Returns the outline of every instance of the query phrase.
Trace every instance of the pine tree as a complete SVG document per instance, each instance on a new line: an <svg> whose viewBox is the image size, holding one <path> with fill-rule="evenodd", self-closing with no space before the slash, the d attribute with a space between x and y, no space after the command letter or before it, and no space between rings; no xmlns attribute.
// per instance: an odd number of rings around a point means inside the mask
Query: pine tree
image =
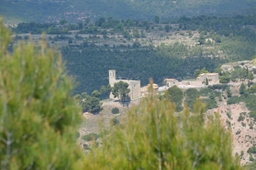
<svg viewBox="0 0 256 170"><path fill-rule="evenodd" d="M210 116L206 119L203 105L198 101L196 102L193 115L188 108L179 114L175 114L175 106L166 98L159 100L157 96L150 95L142 101L138 107L135 107L129 111L126 118L118 125L113 126L109 131L102 131L102 147L98 148L92 148L91 152L86 156L85 163L86 167L82 167L82 169L166 169L174 170L181 169L187 170L196 169L212 170L221 169L229 170L234 169L241 169L239 161L232 156L232 147L231 134L220 124L219 115Z"/></svg>
<svg viewBox="0 0 256 170"><path fill-rule="evenodd" d="M242 95L246 93L246 87L244 83L243 82L240 86L239 91L240 94Z"/></svg>
<svg viewBox="0 0 256 170"><path fill-rule="evenodd" d="M207 85L208 87L209 83L209 82L207 78L205 80L205 85Z"/></svg>
<svg viewBox="0 0 256 170"><path fill-rule="evenodd" d="M232 97L232 91L231 93L230 87L227 87L226 93L227 91L227 96L228 98Z"/></svg>
<svg viewBox="0 0 256 170"><path fill-rule="evenodd" d="M77 165L82 154L75 142L76 128L80 120L79 110L70 94L73 88L72 81L66 74L63 63L59 54L54 50L47 48L46 42L40 42L40 46L36 46L30 42L26 43L22 42L15 46L12 53L8 52L7 49L11 39L11 33L4 27L0 20L0 104L0 170L37 169L74 169Z"/></svg>

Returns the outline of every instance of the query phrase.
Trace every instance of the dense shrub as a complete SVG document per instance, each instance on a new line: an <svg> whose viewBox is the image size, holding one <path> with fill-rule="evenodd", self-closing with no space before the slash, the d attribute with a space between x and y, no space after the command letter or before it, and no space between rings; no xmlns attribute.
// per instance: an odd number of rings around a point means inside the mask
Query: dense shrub
<svg viewBox="0 0 256 170"><path fill-rule="evenodd" d="M180 111L184 108L182 106L183 94L182 90L175 85L168 89L168 97L172 102L176 104L176 111Z"/></svg>
<svg viewBox="0 0 256 170"><path fill-rule="evenodd" d="M256 146L254 145L250 147L247 151L249 153L251 153L256 154Z"/></svg>
<svg viewBox="0 0 256 170"><path fill-rule="evenodd" d="M251 111L249 114L249 115L252 119L253 117L256 122L256 111Z"/></svg>
<svg viewBox="0 0 256 170"><path fill-rule="evenodd" d="M86 141L88 141L97 140L99 136L97 134L93 133L89 133L89 134L83 136L82 139Z"/></svg>
<svg viewBox="0 0 256 170"><path fill-rule="evenodd" d="M218 84L209 86L207 87L214 90L217 89L224 90L229 86L225 84Z"/></svg>
<svg viewBox="0 0 256 170"><path fill-rule="evenodd" d="M227 101L227 103L228 105L233 104L239 103L241 101L239 97L240 96L234 96L230 97Z"/></svg>
<svg viewBox="0 0 256 170"><path fill-rule="evenodd" d="M244 120L245 118L245 114L247 113L243 112L241 113L240 114L238 118L238 120L239 122Z"/></svg>
<svg viewBox="0 0 256 170"><path fill-rule="evenodd" d="M111 111L112 114L118 114L119 113L119 109L115 107L115 109L114 107Z"/></svg>

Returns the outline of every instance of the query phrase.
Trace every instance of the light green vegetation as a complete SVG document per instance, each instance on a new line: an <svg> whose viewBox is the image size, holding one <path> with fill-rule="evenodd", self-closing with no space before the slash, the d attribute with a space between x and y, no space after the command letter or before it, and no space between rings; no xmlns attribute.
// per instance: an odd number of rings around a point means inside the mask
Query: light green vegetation
<svg viewBox="0 0 256 170"><path fill-rule="evenodd" d="M1 162L0 169L7 170L30 169L93 169L174 169L228 169L237 170L242 169L237 158L233 158L231 135L221 126L218 114L210 117L205 124L204 108L200 102L196 101L192 116L187 108L177 116L175 112L175 108L169 100L164 99L160 101L156 96L149 96L142 101L139 106L134 107L127 113L127 117L121 123L114 119L112 129L102 129L100 148L95 144L88 153L83 153L74 140L78 136L76 127L81 119L79 115L80 110L71 95L73 81L67 75L60 55L54 50L48 48L43 41L37 47L31 42L23 42L15 46L11 54L7 49L11 38L8 30L0 24L0 104L0 158ZM99 136L93 133L81 138L90 141L95 141ZM91 95L98 96L99 92L95 91ZM82 147L88 148L87 144Z"/></svg>
<svg viewBox="0 0 256 170"><path fill-rule="evenodd" d="M157 96L150 96L145 99L139 105L128 112L126 117L121 124L114 126L108 131L102 132L102 147L93 147L86 160L89 169L168 169L172 170L177 169L225 169L241 169L241 167L236 159L232 156L232 145L230 133L225 130L220 124L218 114L212 117L208 117L208 123L205 125L204 113L204 109L200 102L196 102L193 115L190 116L189 110L186 107L185 111L175 114L175 107L167 98L159 101Z"/></svg>
<svg viewBox="0 0 256 170"><path fill-rule="evenodd" d="M80 150L75 144L75 135L80 118L79 113L80 111L71 95L73 87L73 81L67 75L60 54L54 50L47 48L46 43L42 41L39 46L35 46L32 42L21 42L15 46L11 54L7 49L11 39L10 32L0 23L0 110L0 169L5 170L32 169L74 169L74 167L79 161L80 156L82 155Z"/></svg>

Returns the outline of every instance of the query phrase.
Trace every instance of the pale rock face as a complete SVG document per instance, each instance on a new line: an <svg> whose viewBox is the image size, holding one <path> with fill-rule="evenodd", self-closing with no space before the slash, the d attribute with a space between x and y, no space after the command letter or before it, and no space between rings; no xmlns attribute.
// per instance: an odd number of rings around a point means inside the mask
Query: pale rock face
<svg viewBox="0 0 256 170"><path fill-rule="evenodd" d="M220 116L222 124L228 129L231 131L233 139L233 152L234 156L235 154L239 155L241 160L241 164L245 164L250 163L249 159L250 155L247 151L250 147L256 144L256 134L255 130L256 128L256 124L252 117L251 119L249 116L249 112L251 112L246 108L245 103L242 102L238 104L227 105L226 102L222 102L218 104L219 107L214 109L208 110L207 113L209 115L214 114L214 112L218 112ZM239 120L239 116L242 114L244 118L244 119Z"/></svg>

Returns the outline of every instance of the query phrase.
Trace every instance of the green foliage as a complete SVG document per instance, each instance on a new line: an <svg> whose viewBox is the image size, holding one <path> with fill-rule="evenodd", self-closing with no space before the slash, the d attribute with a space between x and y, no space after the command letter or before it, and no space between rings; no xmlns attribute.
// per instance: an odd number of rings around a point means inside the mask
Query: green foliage
<svg viewBox="0 0 256 170"><path fill-rule="evenodd" d="M103 99L109 98L109 95L111 91L111 86L109 85L107 86L101 86L100 91L101 96L99 96Z"/></svg>
<svg viewBox="0 0 256 170"><path fill-rule="evenodd" d="M201 34L198 41L199 45L203 45L205 43L205 39Z"/></svg>
<svg viewBox="0 0 256 170"><path fill-rule="evenodd" d="M119 109L115 107L115 109L114 107L111 111L112 114L118 114L119 113Z"/></svg>
<svg viewBox="0 0 256 170"><path fill-rule="evenodd" d="M92 96L89 95L85 92L81 94L77 94L74 98L77 100L78 106L79 104L82 108L84 112L89 112L94 113L94 114L99 112L101 109L101 105L99 95L99 93L96 89L92 94Z"/></svg>
<svg viewBox="0 0 256 170"><path fill-rule="evenodd" d="M255 113L256 107L255 103L256 99L256 95L248 94L250 95L241 95L240 97L238 96L233 96L227 100L227 104L235 104L241 102L245 102L246 106L251 112L249 113L250 117L254 118L256 121L256 111Z"/></svg>
<svg viewBox="0 0 256 170"><path fill-rule="evenodd" d="M205 104L205 108L206 110L216 108L218 107L217 103L215 99L210 99L209 97L208 99L204 99L201 101Z"/></svg>
<svg viewBox="0 0 256 170"><path fill-rule="evenodd" d="M94 133L90 133L88 134L87 134L83 136L82 135L82 139L89 142L90 141L96 140L95 141L100 137L96 134Z"/></svg>
<svg viewBox="0 0 256 170"><path fill-rule="evenodd" d="M232 119L232 117L230 113L231 112L227 112L227 114L226 114L229 119Z"/></svg>
<svg viewBox="0 0 256 170"><path fill-rule="evenodd" d="M224 75L219 77L219 82L225 84L230 82L230 76L226 74Z"/></svg>
<svg viewBox="0 0 256 170"><path fill-rule="evenodd" d="M194 77L196 78L201 74L205 73L209 73L209 71L204 67L205 68L200 69L202 70L196 69L194 73Z"/></svg>
<svg viewBox="0 0 256 170"><path fill-rule="evenodd" d="M155 16L154 18L154 22L157 24L159 24L160 20L160 17L159 16Z"/></svg>
<svg viewBox="0 0 256 170"><path fill-rule="evenodd" d="M180 111L183 110L182 105L183 98L183 94L182 90L175 85L168 89L168 96L167 96L171 101L172 102L176 104L176 111Z"/></svg>
<svg viewBox="0 0 256 170"><path fill-rule="evenodd" d="M220 98L221 96L219 92L213 91L216 89L221 88L219 87L207 86L209 87L200 89L199 93L202 97L202 101L205 105L205 109L208 110L208 109L217 108L218 106L215 98L218 97Z"/></svg>
<svg viewBox="0 0 256 170"><path fill-rule="evenodd" d="M230 105L231 104L235 104L241 102L240 97L238 96L233 96L231 97L227 100L227 104Z"/></svg>
<svg viewBox="0 0 256 170"><path fill-rule="evenodd" d="M209 82L207 78L206 77L205 84L206 85L208 86L209 84Z"/></svg>
<svg viewBox="0 0 256 170"><path fill-rule="evenodd" d="M208 57L203 57L200 53L201 50L196 48L191 48L185 45L177 43L173 45L160 46L156 48L149 46L142 46L135 43L134 47L130 46L100 47L92 46L91 43L85 43L75 47L63 47L61 50L64 58L67 62L67 66L70 73L76 77L79 82L79 85L76 89L75 93L80 93L85 91L89 93L96 89L100 89L101 85L107 85L108 81L106 78L108 74L107 70L113 69L118 70L120 76L122 77L141 80L141 85L143 86L148 84L148 78L152 77L157 84L162 83L163 79L172 75L173 78L182 79L186 77L193 77L193 72L196 68L200 68L203 64L207 70L213 70L219 63L223 63L224 60L217 58L212 59ZM182 56L190 56L185 58ZM197 57L189 57L191 56L199 56ZM104 94L105 98L108 96Z"/></svg>
<svg viewBox="0 0 256 170"><path fill-rule="evenodd" d="M200 95L199 94L198 90L194 88L189 88L191 89L187 89L185 93L186 99L185 101L191 110L193 110L193 108L197 98L199 98Z"/></svg>
<svg viewBox="0 0 256 170"><path fill-rule="evenodd" d="M171 29L169 25L165 25L165 30L166 32L170 32L170 28Z"/></svg>
<svg viewBox="0 0 256 170"><path fill-rule="evenodd" d="M234 69L231 73L231 80L235 82L238 78L240 81L243 80L247 79L248 75L248 69L239 67L234 67Z"/></svg>
<svg viewBox="0 0 256 170"><path fill-rule="evenodd" d="M128 89L129 84L125 82L121 81L118 81L120 82L114 84L114 87L112 87L112 95L113 93L114 97L117 97L123 102L127 100L129 96L128 95L128 94L130 91L129 87Z"/></svg>
<svg viewBox="0 0 256 170"><path fill-rule="evenodd" d="M22 42L15 46L12 53L8 52L6 49L10 41L10 33L0 22L0 104L0 160L1 160L0 169L6 170L13 169L74 169L77 165L81 156L83 155L75 143L77 126L80 121L79 109L71 96L73 86L73 82L66 74L62 60L59 54L54 50L47 48L46 42L40 42L39 47L30 42L26 43Z"/></svg>
<svg viewBox="0 0 256 170"><path fill-rule="evenodd" d="M239 122L244 120L245 118L246 112L242 112L242 114L241 112L238 118L238 120Z"/></svg>
<svg viewBox="0 0 256 170"><path fill-rule="evenodd" d="M249 115L252 119L253 117L255 122L256 120L256 111L251 111L250 113L249 111Z"/></svg>
<svg viewBox="0 0 256 170"><path fill-rule="evenodd" d="M196 69L194 72L194 77L197 78L200 74L200 69Z"/></svg>
<svg viewBox="0 0 256 170"><path fill-rule="evenodd" d="M85 166L80 169L169 169L183 169L188 170L193 169L242 169L238 162L232 155L232 142L230 133L223 128L220 122L218 114L209 117L206 124L202 105L198 102L196 102L194 114L191 117L188 109L176 116L173 104L168 99L158 100L157 96L150 96L142 101L138 107L135 107L128 112L125 120L118 126L114 126L107 134L103 133L101 148L92 148L91 152L86 155Z"/></svg>
<svg viewBox="0 0 256 170"><path fill-rule="evenodd" d="M207 87L213 90L222 90L222 91L226 90L229 86L226 84L217 84L213 85Z"/></svg>
<svg viewBox="0 0 256 170"><path fill-rule="evenodd" d="M253 84L248 90L249 93L256 93L256 84Z"/></svg>
<svg viewBox="0 0 256 170"><path fill-rule="evenodd" d="M250 147L247 151L247 153L251 153L256 154L256 146L254 145Z"/></svg>
<svg viewBox="0 0 256 170"><path fill-rule="evenodd" d="M227 87L226 91L227 95L228 98L232 97L232 93L230 89L230 87Z"/></svg>
<svg viewBox="0 0 256 170"><path fill-rule="evenodd" d="M239 91L240 94L242 95L246 93L246 87L244 83L243 82L240 86Z"/></svg>
<svg viewBox="0 0 256 170"><path fill-rule="evenodd" d="M249 72L248 77L248 78L251 82L254 78L254 74L251 72Z"/></svg>
<svg viewBox="0 0 256 170"><path fill-rule="evenodd" d="M115 116L112 120L111 118L111 122L110 122L112 126L118 125L120 122Z"/></svg>
<svg viewBox="0 0 256 170"><path fill-rule="evenodd" d="M62 25L66 24L67 23L69 22L64 18L62 19L58 22Z"/></svg>
<svg viewBox="0 0 256 170"><path fill-rule="evenodd" d="M94 90L92 93L92 96L98 98L99 98L101 94L98 90Z"/></svg>

